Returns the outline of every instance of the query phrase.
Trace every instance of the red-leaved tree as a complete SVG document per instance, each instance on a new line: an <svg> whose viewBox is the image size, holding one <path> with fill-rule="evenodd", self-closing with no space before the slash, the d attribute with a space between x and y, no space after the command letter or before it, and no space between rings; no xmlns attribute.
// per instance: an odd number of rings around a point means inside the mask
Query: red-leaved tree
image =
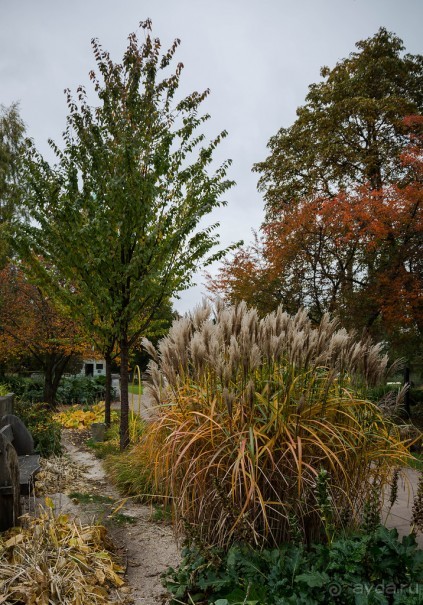
<svg viewBox="0 0 423 605"><path fill-rule="evenodd" d="M60 312L42 292L39 288L28 281L19 267L9 264L0 273L0 363L5 364L18 361L24 358L33 358L39 368L43 371L45 379L44 388L44 399L50 406L54 406L57 389L61 378L71 358L91 351L89 345L75 323Z"/></svg>
<svg viewBox="0 0 423 605"><path fill-rule="evenodd" d="M217 277L209 282L211 290L224 296L232 302L243 299L256 306L265 314L281 303L291 312L301 306L307 306L317 323L324 312L329 311L338 315L346 327L366 330L375 337L389 340L399 353L421 341L423 322L423 257L422 253L423 219L423 172L422 137L415 133L401 157L407 176L407 181L400 184L391 184L374 191L369 185L328 198L321 197L299 201L296 206L281 211L277 218L263 225L261 234L249 248L242 249L230 260L226 260ZM415 116L406 120L416 133L423 124L423 118Z"/></svg>

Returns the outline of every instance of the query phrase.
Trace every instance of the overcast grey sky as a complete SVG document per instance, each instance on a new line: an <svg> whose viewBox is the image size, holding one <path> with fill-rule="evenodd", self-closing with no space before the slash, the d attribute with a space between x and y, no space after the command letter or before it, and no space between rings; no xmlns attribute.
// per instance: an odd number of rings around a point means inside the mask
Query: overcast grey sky
<svg viewBox="0 0 423 605"><path fill-rule="evenodd" d="M240 239L251 240L251 229L258 229L263 216L263 202L256 190L257 176L251 172L252 164L265 158L267 141L280 127L292 125L297 107L303 103L309 83L318 81L320 66L332 66L353 51L355 41L372 36L381 25L401 36L409 53L422 53L423 0L158 0L148 2L141 0L0 0L0 103L6 105L18 100L29 136L33 137L39 150L51 160L47 142L50 137L59 143L65 124L67 110L63 90L88 83L88 71L96 67L89 42L96 36L115 61L120 61L130 32L137 30L139 22L149 17L153 20L153 34L161 39L165 50L177 36L183 41L176 58L185 64L181 89L182 94L210 88L212 93L203 108L212 115L206 133L212 136L224 128L230 133L215 156L218 162L230 157L234 162L229 176L238 183L227 195L228 206L215 214L212 218L221 222L221 242L225 245ZM201 298L203 277L196 278L198 286L182 294L175 306L181 312L191 309Z"/></svg>

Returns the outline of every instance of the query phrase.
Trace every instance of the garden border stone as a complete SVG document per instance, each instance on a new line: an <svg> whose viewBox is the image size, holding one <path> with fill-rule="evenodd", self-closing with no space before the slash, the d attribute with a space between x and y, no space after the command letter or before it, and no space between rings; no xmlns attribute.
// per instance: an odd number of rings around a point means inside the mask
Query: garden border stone
<svg viewBox="0 0 423 605"><path fill-rule="evenodd" d="M14 404L14 393L8 393L8 394L4 396L0 396L0 418L5 415L8 414L13 414Z"/></svg>

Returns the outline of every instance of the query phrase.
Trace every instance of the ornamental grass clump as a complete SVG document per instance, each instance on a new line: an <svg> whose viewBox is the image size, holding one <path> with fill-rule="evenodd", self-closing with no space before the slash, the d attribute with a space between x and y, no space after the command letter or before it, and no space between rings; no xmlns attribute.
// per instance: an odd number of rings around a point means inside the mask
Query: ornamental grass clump
<svg viewBox="0 0 423 605"><path fill-rule="evenodd" d="M331 534L344 528L347 518L349 525L359 524L368 493L388 482L394 469L405 464L409 456L405 442L401 441L396 427L376 406L365 398L366 388L380 381L387 371L387 358L381 354L381 347L356 338L339 327L336 321L324 316L319 326L314 327L303 309L292 317L280 309L261 319L255 310L242 303L229 309L219 304L214 313L206 303L191 315L176 322L156 350L147 340L144 344L154 360L150 362L151 392L157 404L157 418L149 426L142 445L154 469L156 485L165 490L173 504L176 533L198 540L203 544L227 547L235 541L246 541L256 546L274 545L298 538L298 531L306 543L328 539L316 488L319 473L326 472L327 507L331 506L330 517Z"/></svg>

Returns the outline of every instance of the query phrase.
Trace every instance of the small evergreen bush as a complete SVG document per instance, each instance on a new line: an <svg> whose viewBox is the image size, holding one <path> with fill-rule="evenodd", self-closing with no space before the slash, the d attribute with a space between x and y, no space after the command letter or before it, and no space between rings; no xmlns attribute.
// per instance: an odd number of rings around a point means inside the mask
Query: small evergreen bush
<svg viewBox="0 0 423 605"><path fill-rule="evenodd" d="M79 404L92 404L104 399L105 391L105 377L101 376L95 377L75 376L73 377L63 377L59 385L56 396L56 403L66 405ZM43 402L44 394L44 380L42 376L38 376L33 378L8 375L4 379L5 386L9 388L9 391L15 393L16 397L24 401L35 403L38 402ZM114 389L111 397L116 397Z"/></svg>
<svg viewBox="0 0 423 605"><path fill-rule="evenodd" d="M44 393L44 381L42 376L34 378L11 375L7 375L5 378L5 382L11 392L13 392L18 399L29 402L42 402Z"/></svg>
<svg viewBox="0 0 423 605"><path fill-rule="evenodd" d="M67 405L78 404L92 404L104 399L105 393L105 378L102 376L91 378L92 377L76 376L74 377L67 377L62 379L58 389L56 399L57 403ZM111 397L115 396L114 390Z"/></svg>
<svg viewBox="0 0 423 605"><path fill-rule="evenodd" d="M15 414L19 416L33 436L35 449L41 456L46 457L53 455L58 455L62 452L61 443L61 428L59 423L54 420L52 411L46 403L29 403L18 400L15 404Z"/></svg>

